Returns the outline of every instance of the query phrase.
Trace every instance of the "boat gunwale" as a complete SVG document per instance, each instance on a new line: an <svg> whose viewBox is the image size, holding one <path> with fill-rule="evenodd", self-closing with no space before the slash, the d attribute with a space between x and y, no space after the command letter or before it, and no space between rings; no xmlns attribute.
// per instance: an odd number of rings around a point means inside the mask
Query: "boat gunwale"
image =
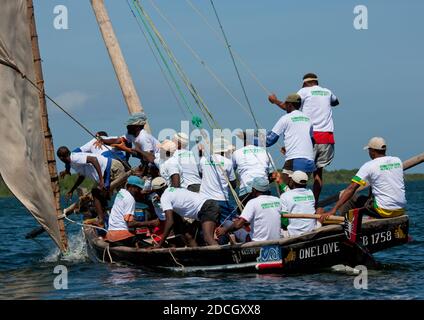
<svg viewBox="0 0 424 320"><path fill-rule="evenodd" d="M277 240L259 241L254 241L246 243L242 243L210 246L189 247L173 248L165 248L149 249L128 247L122 246L110 247L108 243L94 234L94 230L88 227L84 227L84 232L90 232L92 235L92 242L97 246L103 249L109 248L110 251L130 253L157 254L169 253L194 252L213 251L232 250L255 249L267 246L277 245L281 246L286 245L298 244L315 239L324 233L332 237L340 235L344 235L342 224L333 225L325 226L315 230L296 237L282 238ZM368 229L380 224L383 222L392 222L398 220L397 224L409 221L409 215L403 215L398 217L378 219L372 219L363 221L362 226L363 229ZM341 233L337 233L338 230Z"/></svg>

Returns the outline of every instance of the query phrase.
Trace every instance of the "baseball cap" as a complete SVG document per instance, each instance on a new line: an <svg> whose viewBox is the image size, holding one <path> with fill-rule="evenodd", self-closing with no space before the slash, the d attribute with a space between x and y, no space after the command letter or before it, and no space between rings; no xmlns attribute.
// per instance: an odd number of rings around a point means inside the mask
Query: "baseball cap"
<svg viewBox="0 0 424 320"><path fill-rule="evenodd" d="M270 187L269 186L269 181L266 179L262 177L257 177L253 179L252 184L252 188L258 191L263 192L269 191Z"/></svg>
<svg viewBox="0 0 424 320"><path fill-rule="evenodd" d="M130 176L127 181L128 186L129 185L132 185L137 187L141 189L145 188L144 187L144 180L137 176Z"/></svg>
<svg viewBox="0 0 424 320"><path fill-rule="evenodd" d="M289 94L286 99L285 102L294 103L301 103L301 99L300 95L299 95L296 93L291 93L293 94Z"/></svg>
<svg viewBox="0 0 424 320"><path fill-rule="evenodd" d="M152 190L157 190L161 189L167 185L165 179L162 177L157 177L152 180Z"/></svg>
<svg viewBox="0 0 424 320"><path fill-rule="evenodd" d="M292 172L294 173L290 176L293 181L297 184L304 185L306 185L308 181L308 176L305 172L301 171L297 170L299 171Z"/></svg>
<svg viewBox="0 0 424 320"><path fill-rule="evenodd" d="M367 145L367 146L364 147L364 150L370 149L379 150L386 150L387 146L385 140L381 137L374 137L370 139Z"/></svg>

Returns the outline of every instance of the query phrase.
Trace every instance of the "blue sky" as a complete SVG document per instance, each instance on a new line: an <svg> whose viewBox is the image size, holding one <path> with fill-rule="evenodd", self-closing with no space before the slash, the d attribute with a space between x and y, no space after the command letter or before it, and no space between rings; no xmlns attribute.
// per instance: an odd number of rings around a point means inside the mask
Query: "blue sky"
<svg viewBox="0 0 424 320"><path fill-rule="evenodd" d="M421 79L424 68L424 46L422 41L424 2L419 0L328 1L226 0L213 0L233 49L239 53L266 87L281 97L300 88L302 75L311 71L319 74L321 85L331 89L339 98L342 105L334 110L336 145L336 157L329 169L356 168L369 159L362 149L370 137L376 135L385 137L389 146L389 153L406 159L423 151L421 119L424 115L421 94ZM123 134L128 112L88 0L34 0L47 94L57 98L74 115L93 131L104 129L111 134ZM185 120L152 55L125 0L105 0L117 36L135 82L141 100L156 135L162 128L179 128L180 120ZM242 93L227 50L216 38L200 17L192 10L185 0L153 0L202 58L226 84L237 98L244 102ZM233 128L253 128L252 119L219 86L183 45L172 30L159 16L148 0L143 0L146 9L222 127ZM240 70L256 116L265 128L270 129L284 112L269 104L265 93L240 65ZM55 145L80 146L91 138L59 111L50 106L50 125L53 132ZM53 10L56 5L64 5L68 8L69 30L56 30L53 26L54 15ZM360 3L368 7L368 30L354 30L354 7ZM218 28L209 0L192 0L214 26ZM271 150L280 166L282 161L276 146ZM422 165L411 172L424 172Z"/></svg>

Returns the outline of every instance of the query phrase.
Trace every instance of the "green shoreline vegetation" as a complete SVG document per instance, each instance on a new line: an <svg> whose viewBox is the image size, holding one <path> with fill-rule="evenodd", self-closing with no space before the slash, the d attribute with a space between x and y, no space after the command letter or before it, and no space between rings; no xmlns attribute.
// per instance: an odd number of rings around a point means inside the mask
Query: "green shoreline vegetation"
<svg viewBox="0 0 424 320"><path fill-rule="evenodd" d="M357 172L359 170L355 169L348 170L346 169L339 170L329 171L324 171L324 180L325 184L348 184L352 178ZM77 177L76 173L75 175L68 176L63 179L60 179L60 188L63 195L72 187ZM405 174L405 180L409 182L410 181L424 181L424 173L415 173L413 174ZM0 176L0 197L9 197L13 195L8 188ZM90 181L87 178L80 187L91 189L94 184Z"/></svg>

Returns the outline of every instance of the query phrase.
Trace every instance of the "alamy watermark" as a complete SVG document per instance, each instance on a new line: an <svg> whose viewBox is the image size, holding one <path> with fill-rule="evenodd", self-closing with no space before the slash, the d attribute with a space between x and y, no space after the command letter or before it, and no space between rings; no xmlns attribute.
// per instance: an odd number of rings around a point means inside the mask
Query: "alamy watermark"
<svg viewBox="0 0 424 320"><path fill-rule="evenodd" d="M368 10L367 6L363 5L357 5L356 7L355 5L353 12L355 15L355 17L353 21L353 25L356 30L367 30L368 28Z"/></svg>
<svg viewBox="0 0 424 320"><path fill-rule="evenodd" d="M60 30L67 30L69 29L68 20L68 10L66 6L64 5L56 5L53 10L53 14L57 15L53 18L53 25L55 29Z"/></svg>
<svg viewBox="0 0 424 320"><path fill-rule="evenodd" d="M357 270L359 270L359 274L355 277L353 284L355 289L362 290L367 290L368 288L368 270L366 266L362 265L359 265L354 268Z"/></svg>
<svg viewBox="0 0 424 320"><path fill-rule="evenodd" d="M68 270L66 266L62 265L58 265L54 268L53 273L55 274L59 274L54 278L53 285L56 290L64 290L68 289Z"/></svg>

